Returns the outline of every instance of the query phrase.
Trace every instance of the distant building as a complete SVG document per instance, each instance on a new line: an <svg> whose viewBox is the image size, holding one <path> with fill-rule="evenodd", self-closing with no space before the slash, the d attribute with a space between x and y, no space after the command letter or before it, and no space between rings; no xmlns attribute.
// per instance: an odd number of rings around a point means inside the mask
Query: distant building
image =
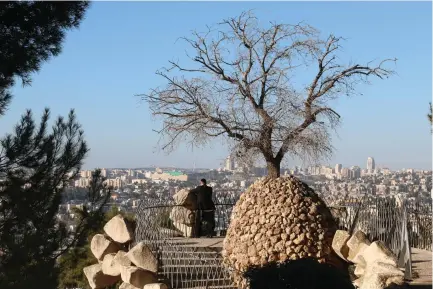
<svg viewBox="0 0 433 289"><path fill-rule="evenodd" d="M231 171L235 170L236 166L235 159L230 155L226 158L225 163L225 170L227 171Z"/></svg>
<svg viewBox="0 0 433 289"><path fill-rule="evenodd" d="M186 181L188 180L188 176L187 175L177 171L174 171L164 172L160 169L156 169L155 173L151 173L150 178L153 180L164 180L162 181L173 180Z"/></svg>
<svg viewBox="0 0 433 289"><path fill-rule="evenodd" d="M350 172L349 168L342 168L341 173L341 177L345 178L349 178L350 176Z"/></svg>
<svg viewBox="0 0 433 289"><path fill-rule="evenodd" d="M341 173L342 168L342 164L336 164L335 169L335 174L340 175Z"/></svg>
<svg viewBox="0 0 433 289"><path fill-rule="evenodd" d="M81 177L84 178L90 178L92 174L92 171L88 170L84 170L80 172Z"/></svg>
<svg viewBox="0 0 433 289"><path fill-rule="evenodd" d="M351 170L351 176L349 176L353 179L357 179L361 177L361 168L357 166L352 166L350 172Z"/></svg>
<svg viewBox="0 0 433 289"><path fill-rule="evenodd" d="M103 182L106 183L109 187L120 188L121 188L123 183L121 179L122 178L117 177L114 179L107 179Z"/></svg>
<svg viewBox="0 0 433 289"><path fill-rule="evenodd" d="M369 173L372 173L374 171L375 167L375 163L374 158L370 157L368 157L367 160L367 169Z"/></svg>

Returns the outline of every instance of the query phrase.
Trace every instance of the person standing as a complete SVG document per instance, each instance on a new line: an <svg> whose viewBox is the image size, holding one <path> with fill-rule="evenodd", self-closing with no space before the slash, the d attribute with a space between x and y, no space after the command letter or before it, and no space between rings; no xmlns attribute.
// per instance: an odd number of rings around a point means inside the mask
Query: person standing
<svg viewBox="0 0 433 289"><path fill-rule="evenodd" d="M215 225L215 205L212 199L213 189L207 185L206 179L201 179L200 184L201 185L190 191L197 195L197 205L198 209L196 213L195 232L195 236L198 237L203 236L212 237L214 233Z"/></svg>

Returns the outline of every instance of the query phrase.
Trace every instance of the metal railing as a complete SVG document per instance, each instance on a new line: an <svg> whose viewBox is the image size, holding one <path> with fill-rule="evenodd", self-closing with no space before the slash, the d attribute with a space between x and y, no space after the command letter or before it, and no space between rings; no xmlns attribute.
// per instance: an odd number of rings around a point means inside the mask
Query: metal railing
<svg viewBox="0 0 433 289"><path fill-rule="evenodd" d="M194 217L194 212L177 205L170 199L148 199L139 203L136 213L137 225L135 235L135 242L145 242L151 249L157 258L159 265L159 277L160 281L168 284L170 288L193 288L197 287L204 288L211 286L215 288L223 287L228 289L231 283L230 274L223 266L220 254L214 251L189 245L189 238L183 237L189 235L193 229ZM214 198L215 208L215 232L217 236L224 236L229 226L231 213L238 196L230 192L218 192Z"/></svg>
<svg viewBox="0 0 433 289"><path fill-rule="evenodd" d="M180 237L188 236L193 228L194 218L195 211L188 210L181 206L175 204L172 199L164 198L159 199L148 199L140 201L136 210L136 217L137 225L135 235L135 241L144 241L148 243L156 249L160 244L175 241L179 242ZM238 198L237 194L230 192L220 192L214 195L215 211L215 230L216 236L224 236L228 228L233 207Z"/></svg>
<svg viewBox="0 0 433 289"><path fill-rule="evenodd" d="M393 197L387 197L365 196L366 197L347 200L342 204L337 206L329 206L334 217L340 229L351 231L361 230L365 232L371 241L379 240L385 243L399 258L399 264L406 269L406 277L410 279L411 269L410 247L431 250L432 238L431 230L432 226L431 216L432 212L432 204L397 199ZM137 225L135 235L136 242L142 241L148 244L159 260L163 260L163 255L167 252L177 252L172 257L170 264L182 264L174 267L186 267L181 259L197 259L199 255L190 247L181 246L188 243L188 230L192 230L194 220L193 213L180 206L176 205L172 199L149 199L141 201L137 207L136 216ZM161 268L161 274L171 281L171 288L179 288L181 282L188 282L189 286L181 285L182 289L212 284L203 280L195 282L195 276L202 274L198 270L205 270L206 264L213 264L208 273L213 275L209 278L213 281L228 278L229 274L222 266L220 257L214 256L212 260L207 257L202 260L204 265L199 267L193 266L180 275L171 269ZM215 195L214 202L216 207L215 214L215 230L217 236L224 236L228 228L233 207L238 199L238 194L224 192L220 192ZM182 223L186 224L183 228L178 224ZM182 221L175 224L173 220Z"/></svg>

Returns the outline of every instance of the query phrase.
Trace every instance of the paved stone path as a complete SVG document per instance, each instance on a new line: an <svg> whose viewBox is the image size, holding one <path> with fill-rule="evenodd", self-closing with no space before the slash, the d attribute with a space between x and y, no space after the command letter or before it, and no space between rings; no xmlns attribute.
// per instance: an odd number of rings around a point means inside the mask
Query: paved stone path
<svg viewBox="0 0 433 289"><path fill-rule="evenodd" d="M418 277L408 283L412 286L418 286L422 285L428 286L428 288L432 288L432 252L430 251L423 250L412 248L412 269Z"/></svg>
<svg viewBox="0 0 433 289"><path fill-rule="evenodd" d="M418 277L413 280L409 282L410 288L422 289L427 288L432 288L432 251L423 250L412 248L412 269ZM219 251L222 249L223 243L224 238L220 237L216 237L212 238L174 238L188 246L213 248L211 249Z"/></svg>

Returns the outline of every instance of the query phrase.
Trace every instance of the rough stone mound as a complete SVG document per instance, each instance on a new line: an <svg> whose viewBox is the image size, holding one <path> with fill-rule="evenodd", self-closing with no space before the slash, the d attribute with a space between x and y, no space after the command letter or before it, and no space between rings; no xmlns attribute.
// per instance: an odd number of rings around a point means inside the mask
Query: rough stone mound
<svg viewBox="0 0 433 289"><path fill-rule="evenodd" d="M128 222L121 214L114 216L111 220L107 222L104 228L105 233L114 241L122 244L130 241L133 240L133 232L131 226Z"/></svg>
<svg viewBox="0 0 433 289"><path fill-rule="evenodd" d="M261 266L273 261L281 262L289 259L293 260L310 257L314 258L320 262L326 262L338 265L342 264L340 260L331 249L332 240L337 228L331 213L324 203L312 189L294 177L281 177L276 179L266 178L257 181L243 193L234 208L232 214L232 219L224 243L223 253L224 263L232 272L234 281L236 285L243 288L247 287L246 282L242 275L250 265L257 265Z"/></svg>

